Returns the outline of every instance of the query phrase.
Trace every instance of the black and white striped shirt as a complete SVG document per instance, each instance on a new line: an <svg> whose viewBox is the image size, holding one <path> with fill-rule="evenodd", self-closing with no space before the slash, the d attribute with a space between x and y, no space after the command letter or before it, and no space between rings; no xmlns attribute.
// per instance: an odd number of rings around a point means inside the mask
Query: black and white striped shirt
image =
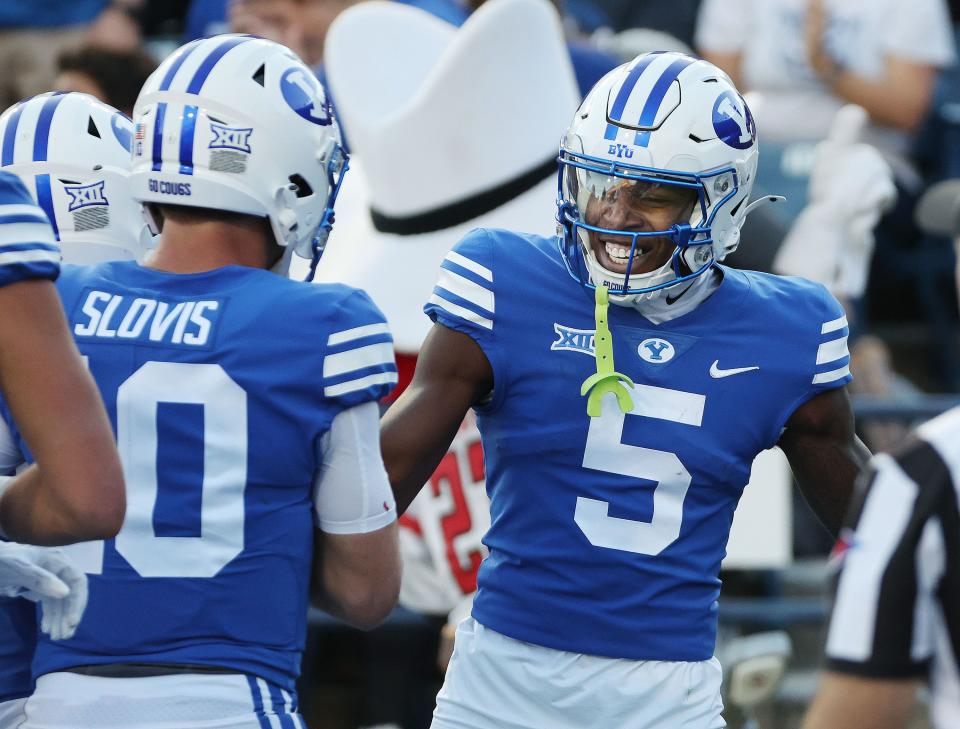
<svg viewBox="0 0 960 729"><path fill-rule="evenodd" d="M960 513L960 408L956 408L917 428L917 438L895 457L881 454L875 457L865 480L863 493L851 513L852 528L841 535L844 553L827 645L830 670L879 678L904 678L931 674L933 695L932 714L936 727L960 727Z"/></svg>

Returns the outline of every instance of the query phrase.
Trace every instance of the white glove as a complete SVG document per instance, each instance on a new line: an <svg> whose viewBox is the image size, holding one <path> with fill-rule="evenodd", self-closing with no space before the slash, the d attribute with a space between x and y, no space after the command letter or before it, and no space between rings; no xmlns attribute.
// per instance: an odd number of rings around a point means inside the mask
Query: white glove
<svg viewBox="0 0 960 729"><path fill-rule="evenodd" d="M896 200L896 191L890 166L873 146L857 142L867 121L867 114L860 106L848 105L838 111L827 139L817 145L809 186L808 204L797 218L778 252L773 265L775 272L802 276L823 283L838 297L860 297L865 289L874 243L873 230L880 217Z"/></svg>
<svg viewBox="0 0 960 729"><path fill-rule="evenodd" d="M23 597L42 605L41 629L56 641L72 637L80 621L87 603L88 593L87 576L72 564L61 550L13 543L0 543L0 597Z"/></svg>

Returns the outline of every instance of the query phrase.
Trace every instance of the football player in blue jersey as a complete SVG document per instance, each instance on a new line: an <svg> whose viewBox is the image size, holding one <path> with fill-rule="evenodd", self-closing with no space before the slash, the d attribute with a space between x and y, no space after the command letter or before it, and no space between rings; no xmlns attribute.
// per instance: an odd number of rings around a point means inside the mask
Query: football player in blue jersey
<svg viewBox="0 0 960 729"><path fill-rule="evenodd" d="M24 435L34 449L38 466L0 485L0 529L4 538L32 544L53 545L111 536L120 528L124 510L122 473L106 415L95 388L70 337L52 282L60 274L59 250L45 214L14 175L0 173L0 331L0 386ZM5 547L0 552L0 589L16 589L18 574L39 588L34 552ZM1 155L5 159L14 141L3 139Z"/></svg>
<svg viewBox="0 0 960 729"><path fill-rule="evenodd" d="M46 215L16 176L0 171L0 349L0 387L25 438L37 455L38 464L15 477L0 479L0 522L3 538L50 545L113 536L121 526L124 510L123 477L108 419L98 393L71 338L52 280L59 276L60 252ZM0 548L0 664L12 654L19 661L18 634L12 642L6 640L8 628L24 627L35 633L32 618L27 626L8 624L7 605L21 605L32 616L33 604L11 599L20 596L45 605L43 629L56 639L72 634L86 605L86 577L58 550L3 541ZM7 699L23 697L22 688L8 683L0 667L0 726L7 727L13 719ZM7 157L11 140L2 142L2 157Z"/></svg>
<svg viewBox="0 0 960 729"><path fill-rule="evenodd" d="M283 276L292 253L318 258L332 223L332 208L346 165L335 120L317 82L298 58L283 46L248 36L221 36L188 44L165 61L145 85L135 109L130 186L162 234L146 265L128 261L64 268L58 286L69 324L114 420L127 485L127 516L116 539L75 546L71 555L89 573L88 609L73 639L54 642L41 635L34 658L35 691L26 703L24 727L154 727L167 729L301 727L295 688L305 636L308 598L355 626L379 624L396 602L400 573L394 502L379 453L377 400L397 381L391 340L384 318L363 292L340 285L309 285Z"/></svg>
<svg viewBox="0 0 960 729"><path fill-rule="evenodd" d="M850 380L846 317L838 302L817 283L725 268L718 261L736 249L757 167L756 129L750 110L725 73L706 62L676 53L650 53L607 74L584 101L561 144L556 238L479 228L448 254L426 311L436 322L421 351L413 383L384 417L383 452L400 509L405 508L443 455L468 407L476 408L485 452L492 517L472 617L459 625L453 658L434 715L434 728L705 729L724 726L715 648L720 568L738 500L758 452L778 445L784 450L806 497L829 529L839 528L856 474L869 455L856 437L845 384Z"/></svg>
<svg viewBox="0 0 960 729"><path fill-rule="evenodd" d="M52 225L52 240L59 246L63 263L86 264L116 259L143 259L151 237L140 208L129 190L130 150L133 134L132 123L116 110L85 94L47 94L31 98L7 110L0 118L0 140L10 140L0 161L5 172L14 173L42 206L42 210ZM27 600L0 601L0 728L19 725L23 718L22 707L33 688L31 664L36 643L37 609ZM52 636L69 638L79 621L86 599L86 575L69 562L81 589L71 590L72 605L60 612L70 620L62 629L56 620L58 612L43 602L43 617ZM27 461L7 422L0 418L0 472L12 471ZM46 557L70 561L59 550L42 552Z"/></svg>

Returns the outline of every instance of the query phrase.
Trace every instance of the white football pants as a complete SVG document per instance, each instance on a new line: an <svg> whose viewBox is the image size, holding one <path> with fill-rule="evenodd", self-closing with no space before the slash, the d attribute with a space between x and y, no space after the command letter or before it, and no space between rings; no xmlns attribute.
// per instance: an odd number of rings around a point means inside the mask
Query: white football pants
<svg viewBox="0 0 960 729"><path fill-rule="evenodd" d="M21 698L0 702L0 729L18 729L22 724L24 717L24 706L26 702L27 698Z"/></svg>
<svg viewBox="0 0 960 729"><path fill-rule="evenodd" d="M142 678L112 678L94 677L65 672L56 672L39 677L33 695L26 700L25 720L19 729L305 729L305 725L297 710L295 696L261 679L240 674L188 674Z"/></svg>
<svg viewBox="0 0 960 729"><path fill-rule="evenodd" d="M571 653L522 642L492 631L469 617L458 625L453 656L438 698L431 729L670 729L722 729L721 668L716 658L701 662L634 661Z"/></svg>

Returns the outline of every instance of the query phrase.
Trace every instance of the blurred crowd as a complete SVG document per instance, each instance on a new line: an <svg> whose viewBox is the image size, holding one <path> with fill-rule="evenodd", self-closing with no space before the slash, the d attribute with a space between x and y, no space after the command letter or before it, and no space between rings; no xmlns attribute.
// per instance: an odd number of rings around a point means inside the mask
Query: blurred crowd
<svg viewBox="0 0 960 729"><path fill-rule="evenodd" d="M366 287L391 321L397 343L401 377L412 368L427 322L418 309L430 292L417 290L418 278L431 286L439 260L455 239L492 208L458 218L455 207L513 185L516 201L529 194L548 204L536 217L502 199L503 227L551 229L555 177L535 173L546 163L555 176L552 152L524 142L527 129L539 140L543 129L564 119L604 74L643 51L677 50L703 56L725 70L745 93L756 119L761 146L757 188L760 194L787 195L787 201L759 209L744 228L742 245L726 264L819 279L844 303L851 324L852 392L906 402L921 392L960 392L960 348L952 239L923 232L914 211L925 190L940 180L960 176L960 71L956 51L960 28L960 0L589 0L553 0L561 17L569 69L537 87L559 99L554 117L541 103L524 105L525 87L512 91L479 80L484 70L495 76L498 63L484 56L482 46L465 44L454 80L476 85L475 106L437 111L449 101L442 80L427 84L430 43L442 44L484 4L482 0L393 0L429 12L433 25L405 44L390 23L366 30L361 16L327 45L330 26L343 11L370 0L7 0L0 5L0 58L7 73L0 82L0 108L49 89L87 92L129 114L142 84L165 55L185 41L225 32L248 33L279 41L299 54L328 88L357 161L337 210L337 223L319 280L342 280ZM405 603L417 606L436 642L426 645L400 633L375 633L348 649L357 652L347 664L303 666L332 685L358 672L368 685L357 690L383 699L365 705L363 723L421 726L440 680L433 665L455 598L433 610L408 594ZM860 427L872 450L886 450L900 439L910 423L871 420ZM410 672L401 681L382 656L422 654L425 676ZM423 270L392 278L397 266L422 264L396 241L412 234L420 237ZM535 86L550 73L531 33L528 71ZM445 135L431 151L397 149L424 130ZM518 109L529 116L484 136L485 113L515 115ZM505 130L512 135L517 163L497 162ZM422 218L431 211L451 218L450 224L424 227ZM474 430L467 428L459 446L470 460ZM381 63L385 47L397 54L396 69ZM461 486L467 500L478 483L482 498L482 476ZM310 652L314 659L338 648L324 643ZM353 249L337 245L343 239L357 241ZM438 132L425 121L439 116ZM403 254L389 263L390 250ZM407 519L410 533L421 527ZM368 663L366 651L381 658Z"/></svg>

